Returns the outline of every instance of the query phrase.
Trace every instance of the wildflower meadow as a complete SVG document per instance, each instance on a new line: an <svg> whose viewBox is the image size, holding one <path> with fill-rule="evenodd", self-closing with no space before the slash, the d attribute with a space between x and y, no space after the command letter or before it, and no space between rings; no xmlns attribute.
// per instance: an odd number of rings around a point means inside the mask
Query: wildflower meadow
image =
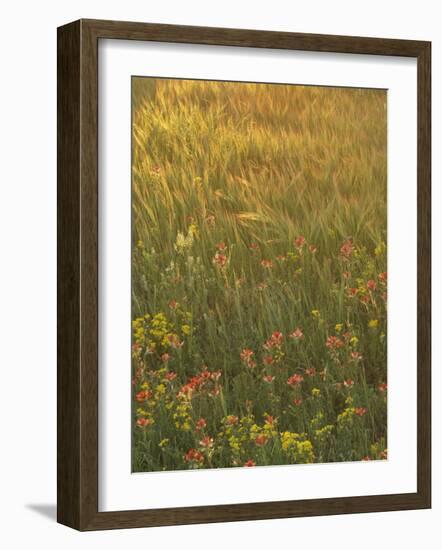
<svg viewBox="0 0 442 550"><path fill-rule="evenodd" d="M386 92L382 90L144 78L132 78L132 390L133 394L132 465L135 472L205 468L243 467L387 459L387 127Z"/></svg>

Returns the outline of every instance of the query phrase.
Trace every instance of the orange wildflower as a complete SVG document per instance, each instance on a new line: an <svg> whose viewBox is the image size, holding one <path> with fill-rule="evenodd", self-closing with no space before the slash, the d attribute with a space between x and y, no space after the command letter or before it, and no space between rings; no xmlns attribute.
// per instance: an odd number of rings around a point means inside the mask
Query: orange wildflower
<svg viewBox="0 0 442 550"><path fill-rule="evenodd" d="M304 381L304 377L302 375L298 374L295 374L288 378L287 383L288 385L295 386L299 385Z"/></svg>

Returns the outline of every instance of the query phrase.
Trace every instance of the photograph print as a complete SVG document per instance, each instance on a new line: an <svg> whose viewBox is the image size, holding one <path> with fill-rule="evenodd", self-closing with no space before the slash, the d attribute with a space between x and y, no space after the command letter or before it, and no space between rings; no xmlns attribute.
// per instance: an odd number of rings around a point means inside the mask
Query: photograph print
<svg viewBox="0 0 442 550"><path fill-rule="evenodd" d="M132 250L131 261L132 283L132 472L143 472L387 460L387 90L377 89L132 77Z"/></svg>

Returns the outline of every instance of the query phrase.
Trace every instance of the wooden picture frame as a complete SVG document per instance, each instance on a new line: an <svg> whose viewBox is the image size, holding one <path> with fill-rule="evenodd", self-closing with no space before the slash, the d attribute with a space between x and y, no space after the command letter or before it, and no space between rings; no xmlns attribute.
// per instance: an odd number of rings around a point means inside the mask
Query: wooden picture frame
<svg viewBox="0 0 442 550"><path fill-rule="evenodd" d="M80 20L58 28L58 352L58 522L82 531L92 530L294 517L429 508L431 504L431 456L430 315L431 299L430 282L431 86L431 46L430 42L387 39L198 27L95 20ZM107 512L98 512L98 187L98 43L99 39L115 39L291 50L412 57L417 59L418 75L418 198L418 322L417 437L418 445L416 493L223 505Z"/></svg>

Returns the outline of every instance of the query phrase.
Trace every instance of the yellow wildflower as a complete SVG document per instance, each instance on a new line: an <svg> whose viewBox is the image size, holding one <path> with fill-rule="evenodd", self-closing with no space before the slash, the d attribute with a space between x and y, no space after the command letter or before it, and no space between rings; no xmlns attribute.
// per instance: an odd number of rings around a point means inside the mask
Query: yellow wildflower
<svg viewBox="0 0 442 550"><path fill-rule="evenodd" d="M347 407L343 412L338 415L337 420L337 424L339 429L351 428L353 424L354 415L356 410L352 407Z"/></svg>
<svg viewBox="0 0 442 550"><path fill-rule="evenodd" d="M294 463L312 463L314 459L313 447L311 442L308 440L302 440L300 434L286 431L281 434L281 446L284 451Z"/></svg>
<svg viewBox="0 0 442 550"><path fill-rule="evenodd" d="M375 255L378 256L382 255L385 251L386 250L386 246L385 242L381 241L376 247L374 251Z"/></svg>
<svg viewBox="0 0 442 550"><path fill-rule="evenodd" d="M323 443L331 436L334 429L333 425L328 424L321 428L315 431L315 438L319 443Z"/></svg>
<svg viewBox="0 0 442 550"><path fill-rule="evenodd" d="M164 384L160 384L156 386L155 391L158 395L161 395L165 393L166 389L165 385Z"/></svg>

